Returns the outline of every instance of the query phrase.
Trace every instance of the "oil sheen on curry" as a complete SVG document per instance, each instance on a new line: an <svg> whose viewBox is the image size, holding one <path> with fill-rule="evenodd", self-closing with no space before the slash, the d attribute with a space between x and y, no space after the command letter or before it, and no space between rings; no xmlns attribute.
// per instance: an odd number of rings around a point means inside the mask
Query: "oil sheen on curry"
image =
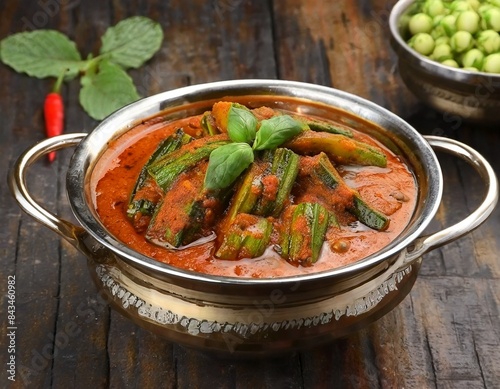
<svg viewBox="0 0 500 389"><path fill-rule="evenodd" d="M220 101L204 114L170 121L157 117L145 121L115 140L100 159L93 173L94 205L103 224L112 235L136 251L159 261L184 269L216 275L263 278L281 277L328 270L352 263L380 250L398 236L408 223L414 210L417 190L413 175L402 159L368 134L339 122L311 117L264 106L249 108L236 102Z"/></svg>

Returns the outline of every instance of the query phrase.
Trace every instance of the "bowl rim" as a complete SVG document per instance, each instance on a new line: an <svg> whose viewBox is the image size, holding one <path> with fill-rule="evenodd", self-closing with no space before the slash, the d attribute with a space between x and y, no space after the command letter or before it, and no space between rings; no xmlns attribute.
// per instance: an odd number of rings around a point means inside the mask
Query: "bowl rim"
<svg viewBox="0 0 500 389"><path fill-rule="evenodd" d="M477 79L487 78L491 78L500 83L500 74L494 73L489 73L482 71L475 72L460 68L455 68L444 65L425 56L412 49L404 40L401 36L399 22L401 17L416 0L398 0L391 10L389 16L389 27L392 39L393 46L396 46L395 50L398 55L406 54L405 59L409 56L416 65L424 69L429 73L446 80L462 83L472 82Z"/></svg>
<svg viewBox="0 0 500 389"><path fill-rule="evenodd" d="M220 81L193 85L164 92L136 101L116 111L102 121L78 144L71 158L67 174L66 187L71 208L77 220L94 239L133 266L164 276L211 284L272 285L314 281L320 279L354 276L385 261L398 256L421 235L436 213L440 204L443 190L443 179L440 165L432 148L422 135L401 118L381 106L353 94L328 87L303 82L267 79L239 79L241 80ZM384 119L393 126L404 129L405 135L418 145L425 161L422 165L427 169L428 194L420 217L413 223L407 232L379 251L354 263L333 269L293 276L270 278L247 278L212 275L183 269L157 261L133 250L107 232L101 223L89 209L92 201L88 199L85 188L89 184L92 164L91 160L97 160L109 141L117 137L108 137L107 132L120 129L119 135L132 128L140 118L145 118L171 107L195 101L200 95L218 93L222 96L241 95L241 90L246 95L273 94L279 97L303 98L312 102L335 102L334 106L369 121L382 125L373 119Z"/></svg>

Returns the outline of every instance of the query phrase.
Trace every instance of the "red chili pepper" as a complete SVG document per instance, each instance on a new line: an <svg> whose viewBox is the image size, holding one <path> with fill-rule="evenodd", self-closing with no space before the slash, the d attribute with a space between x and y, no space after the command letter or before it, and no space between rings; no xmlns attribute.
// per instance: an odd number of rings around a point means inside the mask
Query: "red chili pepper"
<svg viewBox="0 0 500 389"><path fill-rule="evenodd" d="M51 137L62 134L63 133L64 113L64 104L60 94L60 90L64 75L64 72L58 78L52 92L46 96L44 104L44 112L46 136ZM53 162L56 154L54 150L48 154L48 158L49 162Z"/></svg>

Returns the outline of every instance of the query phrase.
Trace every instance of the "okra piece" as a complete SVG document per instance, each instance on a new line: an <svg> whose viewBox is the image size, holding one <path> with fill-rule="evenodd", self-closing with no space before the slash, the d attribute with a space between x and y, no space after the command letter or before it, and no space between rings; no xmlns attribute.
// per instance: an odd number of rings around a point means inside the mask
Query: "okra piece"
<svg viewBox="0 0 500 389"><path fill-rule="evenodd" d="M313 169L313 174L316 175L323 184L329 188L334 189L341 187L349 193L350 192L353 198L351 207L349 207L348 211L355 215L360 222L373 229L381 231L386 230L390 222L389 218L369 205L363 200L358 192L347 185L338 172L324 153L321 153L318 157L318 162Z"/></svg>
<svg viewBox="0 0 500 389"><path fill-rule="evenodd" d="M153 180L149 178L145 182L143 187L137 192L133 200L129 205L127 209L127 215L131 222L134 228L138 232L143 232L148 226L155 209L158 204L162 200L163 193Z"/></svg>
<svg viewBox="0 0 500 389"><path fill-rule="evenodd" d="M202 232L207 230L213 223L210 214L214 212L214 209L206 205L215 202L219 203L224 201L226 191L217 190L202 194L201 197L190 203L185 210L187 214L187 223L181 227L179 231L176 232L170 227L166 229L166 238L169 237L172 241L172 245L179 248L179 245L187 245L204 236Z"/></svg>
<svg viewBox="0 0 500 389"><path fill-rule="evenodd" d="M166 194L162 203L158 206L146 232L146 238L155 243L175 247L187 245L206 235L215 221L215 215L221 211L226 201L229 189L209 191L205 190L203 185L206 166L187 173L185 177L176 182Z"/></svg>
<svg viewBox="0 0 500 389"><path fill-rule="evenodd" d="M176 132L168 137L163 141L159 145L142 169L136 182L136 184L132 192L132 197L143 184L148 177L148 167L161 158L165 155L180 148L181 146L190 142L193 138L189 135L185 134L184 130L180 127Z"/></svg>
<svg viewBox="0 0 500 389"><path fill-rule="evenodd" d="M162 190L167 191L179 176L182 173L188 170L201 161L208 159L211 152L218 147L230 143L226 135L219 135L217 136L197 139L183 146L179 149L166 155L153 163L147 168L148 172L154 179L158 185Z"/></svg>
<svg viewBox="0 0 500 389"><path fill-rule="evenodd" d="M353 202L353 207L349 211L357 217L357 219L367 226L373 229L380 231L386 230L390 223L390 219L386 216L380 212L376 210L367 204L359 195L354 195Z"/></svg>
<svg viewBox="0 0 500 389"><path fill-rule="evenodd" d="M352 138L354 133L348 128L338 124L322 121L317 119L313 119L308 117L298 116L293 116L293 118L299 122L304 124L306 127L308 129L319 132L324 132L343 135Z"/></svg>
<svg viewBox="0 0 500 389"><path fill-rule="evenodd" d="M139 217L152 215L153 212L161 196L161 192L149 175L147 170L150 165L165 155L178 149L183 145L191 141L192 137L184 133L183 129L179 128L175 133L171 135L161 142L155 151L141 170L135 185L129 198L129 202L127 212L128 217L135 220L140 213Z"/></svg>
<svg viewBox="0 0 500 389"><path fill-rule="evenodd" d="M283 235L283 240L281 246L281 255L291 263L304 266L310 266L316 262L319 258L327 230L330 224L330 217L332 216L326 208L319 204L306 202L294 206L291 221L288 229Z"/></svg>
<svg viewBox="0 0 500 389"><path fill-rule="evenodd" d="M206 111L203 115L201 119L200 124L206 136L207 135L216 135L220 133L220 132L216 125L215 120L213 116L210 111Z"/></svg>
<svg viewBox="0 0 500 389"><path fill-rule="evenodd" d="M356 164L358 165L386 167L387 163L387 157L381 149L356 140L343 135L312 131L305 131L283 145L300 154L310 155L322 152L326 153L334 162L341 164Z"/></svg>
<svg viewBox="0 0 500 389"><path fill-rule="evenodd" d="M288 198L298 173L299 165L299 156L290 150L281 148L271 151L266 151L261 158L256 159L242 180L233 198L226 217L227 223L231 223L238 213L251 213L260 216L279 216Z"/></svg>
<svg viewBox="0 0 500 389"><path fill-rule="evenodd" d="M282 210L286 201L288 200L291 190L295 182L299 169L299 163L300 157L291 150L283 148L279 148L273 151L269 151L264 158L271 161L271 168L266 172L261 180L263 186L263 190L255 209L255 214L263 216L271 216L278 217Z"/></svg>
<svg viewBox="0 0 500 389"><path fill-rule="evenodd" d="M261 256L264 252L269 244L273 226L271 222L265 218L240 212L236 217L226 233L224 235L220 246L216 252L215 256L221 259L230 260L235 260L245 258L253 258Z"/></svg>
<svg viewBox="0 0 500 389"><path fill-rule="evenodd" d="M255 258L261 256L269 245L270 240L273 229L273 225L268 219L264 218L259 218L258 222L253 226L251 232L245 230L245 233L241 247L239 253L240 258Z"/></svg>
<svg viewBox="0 0 500 389"><path fill-rule="evenodd" d="M265 170L265 162L259 159L254 161L248 171L240 182L240 183L234 195L233 195L229 209L227 213L226 223L230 225L239 213L252 213L256 205L262 191L262 175Z"/></svg>

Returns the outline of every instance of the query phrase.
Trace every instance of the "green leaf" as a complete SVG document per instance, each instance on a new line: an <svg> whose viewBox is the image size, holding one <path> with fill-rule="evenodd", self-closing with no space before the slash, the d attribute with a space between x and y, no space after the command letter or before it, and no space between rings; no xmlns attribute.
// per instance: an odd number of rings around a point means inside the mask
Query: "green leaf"
<svg viewBox="0 0 500 389"><path fill-rule="evenodd" d="M237 142L242 142L251 143L255 138L256 134L256 130L258 122L256 117L247 109L244 109L233 106L231 106L228 114L227 131L229 136L232 141Z"/></svg>
<svg viewBox="0 0 500 389"><path fill-rule="evenodd" d="M223 189L229 187L239 176L254 160L254 155L251 146L246 143L229 143L229 144L221 146L212 151L210 155L209 162L205 178L205 188L210 189Z"/></svg>
<svg viewBox="0 0 500 389"><path fill-rule="evenodd" d="M281 116L276 116L266 120L262 120L260 128L256 135L256 139L253 148L256 150L275 149L283 143L302 132L302 125L297 121L288 115L283 115Z"/></svg>
<svg viewBox="0 0 500 389"><path fill-rule="evenodd" d="M99 54L106 54L108 59L124 68L137 68L152 57L160 48L163 38L163 31L160 25L147 17L135 16L120 22L113 27L108 28L102 38L102 46Z"/></svg>
<svg viewBox="0 0 500 389"><path fill-rule="evenodd" d="M70 78L75 77L84 66L86 62L81 60L81 56L76 47L76 44L63 34L54 30L37 30L29 32L23 32L11 35L0 42L0 56L3 63L11 67L18 72L27 74L30 76L39 78L52 77L57 77L64 72L66 72L66 78Z"/></svg>
<svg viewBox="0 0 500 389"><path fill-rule="evenodd" d="M122 68L106 60L103 60L98 63L97 73L90 72L81 78L81 87L79 98L81 104L87 113L94 119L101 120L113 112L127 104L137 100L139 96L134 85L133 81Z"/></svg>

